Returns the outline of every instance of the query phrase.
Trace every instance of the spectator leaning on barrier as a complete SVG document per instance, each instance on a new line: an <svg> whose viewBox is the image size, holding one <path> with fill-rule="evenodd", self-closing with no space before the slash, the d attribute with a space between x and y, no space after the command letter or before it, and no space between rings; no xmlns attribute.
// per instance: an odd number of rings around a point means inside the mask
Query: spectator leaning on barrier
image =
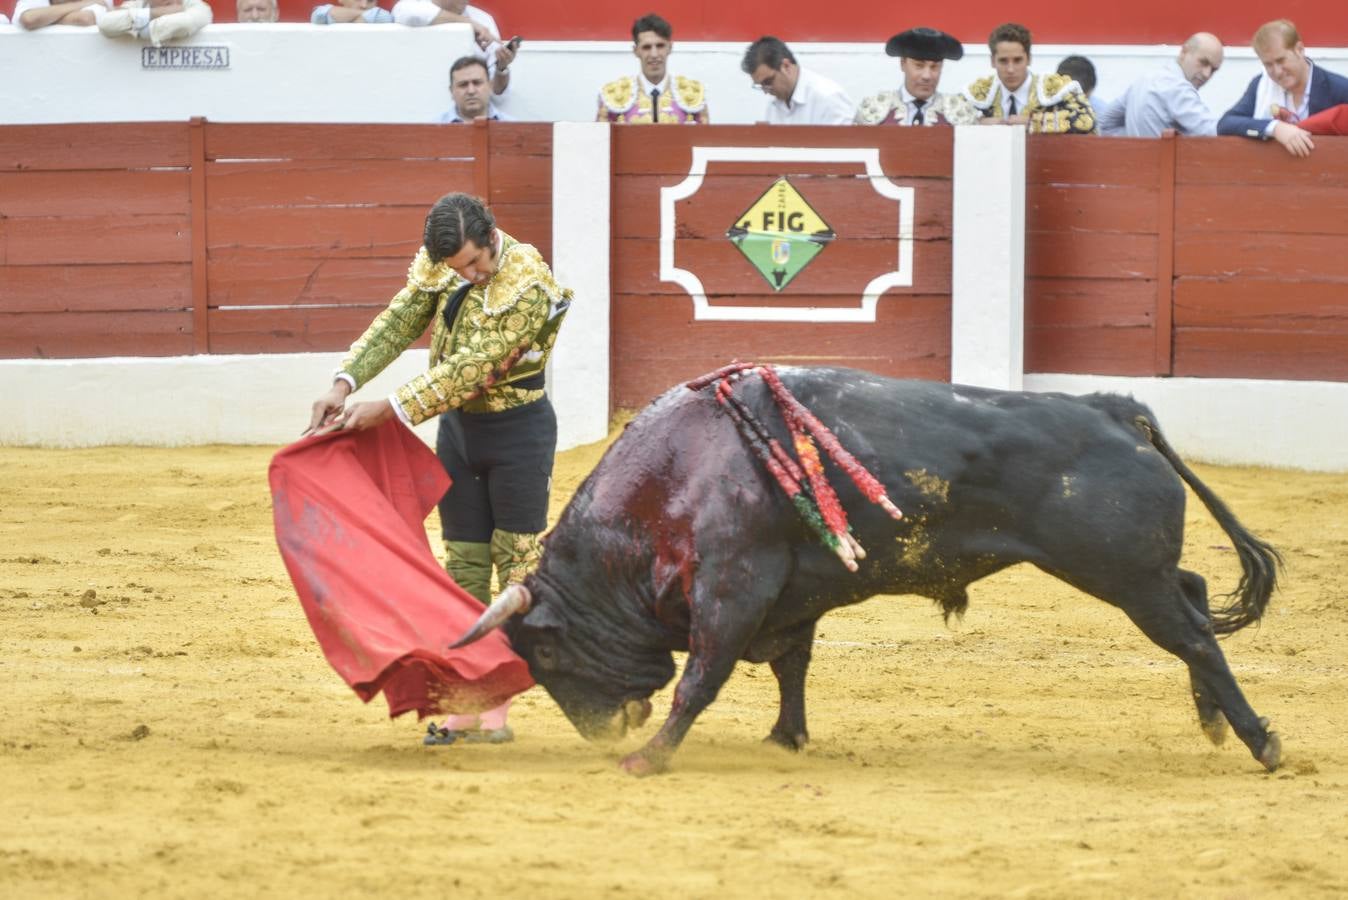
<svg viewBox="0 0 1348 900"><path fill-rule="evenodd" d="M965 89L965 96L982 115L981 124L1026 124L1031 133L1096 133L1096 123L1093 109L1077 82L1064 76L1055 74L1040 76L1030 70L1032 38L1029 30L1017 23L1007 23L997 27L988 38L994 72L976 80Z"/></svg>
<svg viewBox="0 0 1348 900"><path fill-rule="evenodd" d="M742 61L742 71L749 75L755 87L771 96L765 112L765 121L771 124L851 124L855 119L856 107L842 87L831 79L800 66L785 43L773 36L762 36L748 47Z"/></svg>
<svg viewBox="0 0 1348 900"><path fill-rule="evenodd" d="M369 24L384 24L393 22L392 14L377 5L377 0L338 0L338 3L326 3L313 8L310 19L311 24L320 25L340 24L357 22Z"/></svg>
<svg viewBox="0 0 1348 900"><path fill-rule="evenodd" d="M1103 134L1137 137L1158 137L1169 128L1186 135L1216 135L1218 118L1199 97L1199 90L1222 65L1224 52L1220 40L1213 34L1201 32L1188 37L1177 58L1129 85L1124 94L1099 112L1099 124Z"/></svg>
<svg viewBox="0 0 1348 900"><path fill-rule="evenodd" d="M499 95L506 91L510 83L509 66L514 60L519 46L514 41L503 43L495 20L489 13L462 0L398 0L391 9L394 22L411 27L418 27L454 23L469 24L473 29L475 41L487 66L493 93Z"/></svg>
<svg viewBox="0 0 1348 900"><path fill-rule="evenodd" d="M79 26L92 26L96 24L95 9L105 11L112 7L112 0L76 0L72 2L54 4L47 0L18 0L14 9L13 24L29 31L56 24Z"/></svg>
<svg viewBox="0 0 1348 900"><path fill-rule="evenodd" d="M1285 18L1265 23L1256 31L1251 44L1265 71L1251 81L1244 95L1218 122L1218 134L1277 140L1290 153L1296 156L1308 156L1314 147L1310 132L1298 126L1300 121L1336 106L1348 103L1348 78L1316 66L1306 57L1304 45L1294 24Z"/></svg>
<svg viewBox="0 0 1348 900"><path fill-rule="evenodd" d="M93 10L100 32L109 37L129 36L150 41L156 47L167 41L187 38L212 22L212 9L202 0L127 0L115 9L105 11L95 6Z"/></svg>
<svg viewBox="0 0 1348 900"><path fill-rule="evenodd" d="M633 52L639 62L638 74L624 76L606 84L600 90L596 121L635 124L693 124L710 122L703 83L696 80L671 74L666 61L673 47L671 25L656 14L649 14L637 20L632 26Z"/></svg>
<svg viewBox="0 0 1348 900"><path fill-rule="evenodd" d="M898 90L884 91L861 100L855 122L859 124L883 124L904 126L973 124L979 114L962 94L943 94L937 90L944 60L960 60L963 55L963 47L955 37L936 29L919 27L905 31L890 38L885 47L887 56L899 58L904 81Z"/></svg>
<svg viewBox="0 0 1348 900"><path fill-rule="evenodd" d="M501 113L492 105L486 65L479 56L465 56L455 61L450 68L450 91L454 106L442 114L437 121L443 124L453 124L468 123L481 118L510 122L510 118Z"/></svg>
<svg viewBox="0 0 1348 900"><path fill-rule="evenodd" d="M237 0L236 19L238 23L276 23L279 19L279 12L276 0Z"/></svg>

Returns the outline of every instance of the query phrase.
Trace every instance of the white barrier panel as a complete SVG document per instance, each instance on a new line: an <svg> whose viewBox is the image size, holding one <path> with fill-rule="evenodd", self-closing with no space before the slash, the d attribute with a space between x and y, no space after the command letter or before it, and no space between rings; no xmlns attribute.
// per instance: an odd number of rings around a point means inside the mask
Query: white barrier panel
<svg viewBox="0 0 1348 900"><path fill-rule="evenodd" d="M598 123L559 123L553 126L553 271L559 283L573 289L576 299L559 336L549 364L549 394L557 412L559 446L568 447L601 440L607 433L609 416L610 348L610 128Z"/></svg>
<svg viewBox="0 0 1348 900"><path fill-rule="evenodd" d="M297 439L308 423L311 403L329 387L344 352L303 354L210 355L162 358L112 358L69 360L0 360L0 444L75 447L114 444L173 446L212 444L285 444ZM407 351L354 396L360 400L373 400L390 395L400 384L427 370L428 350ZM417 427L422 438L433 445L436 420Z"/></svg>
<svg viewBox="0 0 1348 900"><path fill-rule="evenodd" d="M307 422L310 404L325 390L342 354L314 354L0 361L0 445L64 447L118 445L283 444L295 440ZM1025 375L1026 390L1081 394L1104 390L1131 395L1152 407L1170 443L1187 459L1215 463L1297 468L1315 471L1348 471L1348 383L1177 378L1171 379L1065 375ZM356 395L358 399L377 399L426 368L427 352L409 351ZM594 439L560 429L559 451ZM437 419L418 427L422 439L433 445ZM584 389L608 395L606 385L586 384ZM571 413L559 405L559 426ZM566 379L567 374L551 371L550 380Z"/></svg>
<svg viewBox="0 0 1348 900"><path fill-rule="evenodd" d="M411 29L398 25L219 24L206 27L180 48L224 47L229 49L229 69L142 69L142 42L105 38L94 29L54 26L32 33L0 25L0 121L10 123L181 120L200 115L219 121L430 122L449 106L448 64L474 47L466 25ZM512 70L512 87L496 103L506 114L524 121L592 121L601 84L638 69L628 41L528 41L528 34ZM739 68L746 42L677 42L669 64L672 71L704 81L713 123L750 123L762 119L766 100ZM883 55L883 34L873 43L793 43L799 62L838 81L854 99L899 85L898 61ZM1037 45L1032 60L1032 70L1051 73L1064 55L1082 54L1093 60L1099 76L1098 98L1118 98L1131 81L1178 55L1177 46ZM1244 44L1228 47L1225 64L1200 92L1205 102L1219 114L1235 103L1262 67ZM945 63L941 88L955 92L991 69L985 47L969 42L964 60ZM1314 48L1308 55L1331 70L1348 73L1348 48Z"/></svg>
<svg viewBox="0 0 1348 900"><path fill-rule="evenodd" d="M1022 389L1024 327L1025 189L1026 129L1022 126L1000 127L963 126L955 129L953 193L952 319L951 376L953 382L1006 390Z"/></svg>
<svg viewBox="0 0 1348 900"><path fill-rule="evenodd" d="M477 49L468 25L446 25L416 29L393 25L222 24L208 26L186 41L159 48L132 39L104 37L97 29L57 25L29 33L10 25L0 29L0 122L15 124L127 121L184 121L199 115L218 122L312 122L431 123L451 105L447 72L453 60Z"/></svg>

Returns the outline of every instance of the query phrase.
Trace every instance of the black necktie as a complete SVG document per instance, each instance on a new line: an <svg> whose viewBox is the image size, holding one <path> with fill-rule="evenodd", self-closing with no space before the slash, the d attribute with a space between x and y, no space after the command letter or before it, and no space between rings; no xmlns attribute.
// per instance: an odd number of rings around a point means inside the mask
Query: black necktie
<svg viewBox="0 0 1348 900"><path fill-rule="evenodd" d="M655 88L651 92L653 122L659 122L659 102L660 92L659 88Z"/></svg>
<svg viewBox="0 0 1348 900"><path fill-rule="evenodd" d="M1016 115L1017 109L1016 99L1013 94L1009 99L1008 108L1008 117Z"/></svg>
<svg viewBox="0 0 1348 900"><path fill-rule="evenodd" d="M924 118L923 107L927 101L915 98L913 102L915 107L915 111L912 122L913 126L919 126L924 124Z"/></svg>

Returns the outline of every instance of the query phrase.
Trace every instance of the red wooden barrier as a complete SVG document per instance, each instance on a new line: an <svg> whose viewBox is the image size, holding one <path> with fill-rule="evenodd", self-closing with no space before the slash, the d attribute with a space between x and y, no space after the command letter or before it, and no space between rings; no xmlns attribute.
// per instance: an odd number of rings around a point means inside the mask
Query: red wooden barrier
<svg viewBox="0 0 1348 900"><path fill-rule="evenodd" d="M939 379L949 378L952 131L945 129L809 129L718 126L714 130L614 128L612 203L612 397L615 407L638 407L674 382L708 371L734 358L770 362L850 365L888 374ZM914 188L914 286L891 289L880 298L876 322L715 321L694 319L694 302L683 286L660 279L660 188L679 184L689 175L693 145L729 147L877 148L882 171L892 183ZM830 162L710 162L700 190L675 205L674 264L700 278L711 306L856 307L869 280L895 268L898 253L896 204L874 190L862 164ZM783 175L838 236L778 293L727 238L727 231Z"/></svg>
<svg viewBox="0 0 1348 900"><path fill-rule="evenodd" d="M2 127L0 144L0 358L134 356L336 350L347 346L403 283L430 202L447 191L483 189L491 198L503 228L551 253L551 129L548 125L426 126L214 124L195 119L190 123Z"/></svg>
<svg viewBox="0 0 1348 900"><path fill-rule="evenodd" d="M1180 141L1176 167L1175 334L1175 375L1348 381L1348 191L1348 138L1317 138L1314 153L1307 159L1293 159L1279 145L1245 140Z"/></svg>
<svg viewBox="0 0 1348 900"><path fill-rule="evenodd" d="M1155 330L1160 254L1161 162L1165 142L1107 138L1081 140L1059 136L1031 136L1027 141L1025 371L1130 375L1166 374L1157 364ZM1162 278L1160 290L1168 296L1168 279Z"/></svg>
<svg viewBox="0 0 1348 900"><path fill-rule="evenodd" d="M0 334L0 357L17 358L187 354L192 352L192 279L189 124L185 123L12 126L0 128Z"/></svg>
<svg viewBox="0 0 1348 900"><path fill-rule="evenodd" d="M0 127L0 358L335 350L345 347L402 283L429 201L450 189L486 191L505 230L551 254L551 126L495 122L489 126L241 125L192 122ZM612 230L614 401L636 407L665 386L734 357L854 365L892 374L945 379L949 373L951 130L717 128L711 129L614 129ZM1028 140L1026 371L1348 380L1348 139L1320 138L1310 159L1294 160L1277 146L1240 139L1086 140L1044 136ZM913 285L884 293L874 324L694 321L688 292L659 278L659 190L687 177L693 143L720 146L876 147L888 181L915 189ZM712 163L701 190L677 205L676 264L698 271L713 305L852 306L871 274L893 264L896 242L891 212L853 163ZM774 292L725 236L728 228L779 175L786 175L839 236L781 292Z"/></svg>

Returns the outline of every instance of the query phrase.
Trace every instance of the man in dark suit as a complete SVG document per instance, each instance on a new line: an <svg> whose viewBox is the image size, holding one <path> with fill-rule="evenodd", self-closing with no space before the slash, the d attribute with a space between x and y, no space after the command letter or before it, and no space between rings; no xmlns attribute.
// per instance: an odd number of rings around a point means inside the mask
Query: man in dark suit
<svg viewBox="0 0 1348 900"><path fill-rule="evenodd" d="M1284 18L1264 24L1254 35L1252 45L1266 72L1253 79L1243 97L1219 121L1217 130L1220 135L1242 135L1258 139L1279 141L1293 156L1307 157L1314 148L1310 133L1296 124L1307 117L1338 105L1348 103L1348 78L1316 66L1306 58L1304 45L1293 23Z"/></svg>

